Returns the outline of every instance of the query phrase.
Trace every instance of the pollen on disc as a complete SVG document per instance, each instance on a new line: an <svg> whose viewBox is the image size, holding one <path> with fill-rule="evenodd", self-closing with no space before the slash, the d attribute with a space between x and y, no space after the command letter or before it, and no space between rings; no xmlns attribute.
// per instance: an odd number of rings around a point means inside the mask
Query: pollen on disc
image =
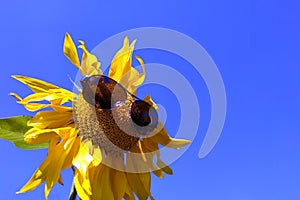
<svg viewBox="0 0 300 200"><path fill-rule="evenodd" d="M101 148L105 150L105 152L120 152L129 151L133 146L137 145L139 139L138 134L132 125L131 121L131 117L128 111L130 108L130 102L125 103L118 107L113 110L108 110L97 109L93 106L86 102L81 94L79 94L78 98L74 104L73 114L75 123L80 135L82 136L83 140L88 140L92 141L92 144Z"/></svg>

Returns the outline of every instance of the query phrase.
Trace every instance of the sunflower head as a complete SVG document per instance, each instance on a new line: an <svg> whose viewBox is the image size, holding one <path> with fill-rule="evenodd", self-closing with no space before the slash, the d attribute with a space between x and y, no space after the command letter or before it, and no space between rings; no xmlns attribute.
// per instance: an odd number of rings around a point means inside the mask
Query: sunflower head
<svg viewBox="0 0 300 200"><path fill-rule="evenodd" d="M84 78L81 81L81 86L76 94L52 84L33 78L22 76L13 76L26 85L35 93L23 98L16 94L12 94L26 109L33 112L38 111L34 117L28 121L28 125L33 127L24 134L24 140L29 143L36 144L48 142L49 146L46 158L34 173L30 180L20 189L19 193L32 190L45 181L45 197L47 198L51 189L55 183L63 183L59 171L72 167L74 171L74 184L80 198L85 200L94 199L102 200L111 199L119 199L134 200L136 195L139 199L153 199L150 190L151 177L150 172L161 178L166 174L172 174L171 168L160 159L160 146L177 149L188 144L189 140L174 139L169 136L162 123L158 120L157 107L149 95L140 100L136 95L136 90L143 82L145 78L145 69L143 60L136 56L143 69L141 73L131 66L132 62L132 56L135 40L130 44L128 38L124 39L123 47L118 51L112 61L108 75L104 76L100 68L101 64L94 55L89 52L83 41L78 41L82 44L78 47L84 51L80 62L76 47L70 35L66 33L64 45L64 54L79 70ZM66 103L71 103L74 107L69 107Z"/></svg>
<svg viewBox="0 0 300 200"><path fill-rule="evenodd" d="M84 78L81 82L83 88L82 93L74 104L74 118L79 130L82 135L84 140L91 140L93 144L109 151L118 151L118 149L128 151L135 145L136 145L141 136L149 135L156 127L158 123L157 118L157 113L154 107L148 103L136 97L127 91L123 86L107 76L99 75Z"/></svg>

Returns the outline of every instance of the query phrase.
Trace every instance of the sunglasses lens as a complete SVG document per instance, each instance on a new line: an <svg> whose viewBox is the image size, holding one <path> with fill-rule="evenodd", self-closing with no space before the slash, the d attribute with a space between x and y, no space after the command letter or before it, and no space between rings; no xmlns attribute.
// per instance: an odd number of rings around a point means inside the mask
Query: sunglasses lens
<svg viewBox="0 0 300 200"><path fill-rule="evenodd" d="M158 116L157 112L153 106L142 100L137 100L133 102L131 109L131 117L134 123L135 123L135 127L137 128L139 133L145 135L149 134L152 130L156 128L158 123Z"/></svg>
<svg viewBox="0 0 300 200"><path fill-rule="evenodd" d="M110 109L115 107L119 105L127 99L127 95L125 90L122 86L112 79L108 77L99 75L95 75L97 76L92 76L84 78L81 82L83 89L82 91L84 99L90 104L96 107L96 108L105 109Z"/></svg>
<svg viewBox="0 0 300 200"><path fill-rule="evenodd" d="M114 80L106 76L100 75L93 75L95 76L86 77L81 81L83 98L91 105L98 109L112 109L123 105L128 99L128 93L125 88L118 83ZM148 135L157 127L158 123L158 114L154 107L142 100L137 99L131 105L130 112L130 116L133 122L132 124L138 133L142 135ZM135 96L131 94L131 97L137 98Z"/></svg>

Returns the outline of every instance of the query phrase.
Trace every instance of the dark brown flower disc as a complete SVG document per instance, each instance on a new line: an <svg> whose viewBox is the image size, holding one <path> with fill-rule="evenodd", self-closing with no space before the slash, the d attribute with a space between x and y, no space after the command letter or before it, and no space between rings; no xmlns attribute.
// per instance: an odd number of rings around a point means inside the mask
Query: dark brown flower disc
<svg viewBox="0 0 300 200"><path fill-rule="evenodd" d="M82 95L85 101L94 107L97 119L101 128L108 139L115 145L125 150L129 150L132 146L136 144L140 136L150 134L156 127L158 123L158 118L157 113L153 106L130 93L120 84L114 80L106 76L100 75L93 75L95 76L86 77L81 81L82 87Z"/></svg>

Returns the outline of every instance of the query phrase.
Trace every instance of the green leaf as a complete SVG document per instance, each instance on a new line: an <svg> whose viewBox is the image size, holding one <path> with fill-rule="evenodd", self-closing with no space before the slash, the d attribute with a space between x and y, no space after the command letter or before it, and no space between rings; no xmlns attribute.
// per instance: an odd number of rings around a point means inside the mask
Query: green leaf
<svg viewBox="0 0 300 200"><path fill-rule="evenodd" d="M24 133L28 131L31 127L27 127L27 121L32 118L28 116L14 116L16 117L4 118L0 119L0 139L3 139L11 142L17 147L23 149L30 150L46 148L48 147L48 143L40 144L30 144L24 141Z"/></svg>

